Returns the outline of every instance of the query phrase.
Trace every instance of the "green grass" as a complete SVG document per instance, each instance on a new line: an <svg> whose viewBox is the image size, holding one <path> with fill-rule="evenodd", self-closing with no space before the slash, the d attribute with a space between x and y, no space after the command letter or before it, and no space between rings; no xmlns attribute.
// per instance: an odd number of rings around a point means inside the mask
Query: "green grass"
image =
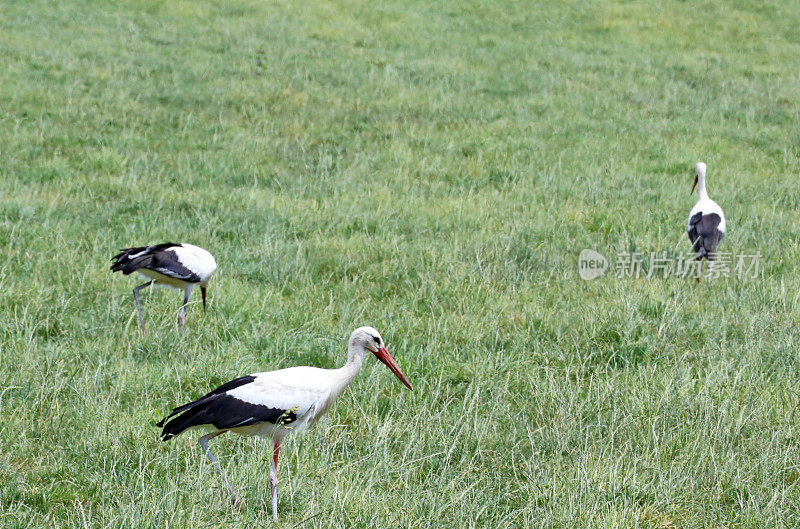
<svg viewBox="0 0 800 529"><path fill-rule="evenodd" d="M800 394L798 232L800 3L776 1L505 2L211 1L0 1L0 9L0 523L2 527L204 528L270 526L267 444L255 440L220 438L213 445L248 505L233 512L223 485L191 436L162 444L153 423L172 407L238 375L295 365L337 366L344 362L346 337L358 325L375 326L415 386L413 394L372 360L323 422L287 444L280 469L279 527L711 527L776 528L800 526ZM701 283L676 278L579 280L576 268L579 250L684 253L693 164L707 161L709 191L729 215L725 251L762 254L760 279ZM213 251L221 268L211 284L208 314L194 297L182 340L174 330L180 296L160 289L143 297L149 335L139 338L129 278L109 273L108 260L118 247L166 241L193 242Z"/></svg>

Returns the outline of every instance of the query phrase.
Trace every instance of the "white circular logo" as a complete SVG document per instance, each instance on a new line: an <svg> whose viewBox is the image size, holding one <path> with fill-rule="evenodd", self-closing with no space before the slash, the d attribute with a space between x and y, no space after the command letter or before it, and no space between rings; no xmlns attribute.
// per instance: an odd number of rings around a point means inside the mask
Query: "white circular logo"
<svg viewBox="0 0 800 529"><path fill-rule="evenodd" d="M585 249L580 252L578 260L578 269L580 277L585 280L591 280L601 276L605 273L608 265L606 258L596 251L589 249Z"/></svg>

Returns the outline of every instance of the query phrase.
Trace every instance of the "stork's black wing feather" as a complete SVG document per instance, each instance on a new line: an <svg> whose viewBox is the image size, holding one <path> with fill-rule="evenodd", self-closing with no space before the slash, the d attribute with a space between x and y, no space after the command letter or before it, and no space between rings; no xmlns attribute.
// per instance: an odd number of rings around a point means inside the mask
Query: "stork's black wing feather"
<svg viewBox="0 0 800 529"><path fill-rule="evenodd" d="M262 423L283 424L290 424L297 419L295 411L278 409L246 402L226 394L221 394L202 404L191 408L185 411L165 424L162 429L162 440L166 441L188 429L197 426L210 425L219 430L224 430Z"/></svg>
<svg viewBox="0 0 800 529"><path fill-rule="evenodd" d="M141 269L148 269L164 275L192 283L197 283L201 281L198 275L183 265L174 250L181 245L171 243L164 243L145 247L138 247L123 249L112 258L111 271L122 271L125 276Z"/></svg>
<svg viewBox="0 0 800 529"><path fill-rule="evenodd" d="M200 283L200 277L191 270L185 267L178 258L174 251L168 249L154 254L150 265L145 267L149 269L171 277L192 283Z"/></svg>
<svg viewBox="0 0 800 529"><path fill-rule="evenodd" d="M211 425L218 429L222 430L266 422L274 424L289 424L297 419L295 411L269 407L244 401L227 394L227 392L254 381L255 376L249 375L228 382L196 400L176 408L165 418L156 425L162 428L162 440L167 440L194 426Z"/></svg>
<svg viewBox="0 0 800 529"><path fill-rule="evenodd" d="M154 255L173 247L180 246L173 243L164 243L156 245L146 246L121 249L118 254L112 257L112 262L111 271L122 271L124 275L128 275L142 268L150 268Z"/></svg>
<svg viewBox="0 0 800 529"><path fill-rule="evenodd" d="M240 377L225 383L201 397L186 404L174 408L170 414L157 424L157 426L162 427L167 420L175 415L195 406L202 404L206 402L215 396L222 394L241 386L252 382L255 380L255 376L251 375L245 375L247 376Z"/></svg>
<svg viewBox="0 0 800 529"><path fill-rule="evenodd" d="M724 232L720 231L719 226L721 222L721 217L716 213L705 214L698 212L690 218L689 225L688 236L698 257L705 257L709 260L713 260L718 245L724 236Z"/></svg>

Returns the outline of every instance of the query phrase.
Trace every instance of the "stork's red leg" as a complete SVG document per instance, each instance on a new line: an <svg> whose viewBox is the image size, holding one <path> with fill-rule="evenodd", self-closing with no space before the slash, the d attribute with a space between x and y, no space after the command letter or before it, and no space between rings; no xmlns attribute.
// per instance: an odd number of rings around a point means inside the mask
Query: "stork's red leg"
<svg viewBox="0 0 800 529"><path fill-rule="evenodd" d="M276 522L277 520L277 486L278 482L277 477L277 470L280 447L280 442L275 441L274 446L273 461L270 473L271 498L273 517Z"/></svg>

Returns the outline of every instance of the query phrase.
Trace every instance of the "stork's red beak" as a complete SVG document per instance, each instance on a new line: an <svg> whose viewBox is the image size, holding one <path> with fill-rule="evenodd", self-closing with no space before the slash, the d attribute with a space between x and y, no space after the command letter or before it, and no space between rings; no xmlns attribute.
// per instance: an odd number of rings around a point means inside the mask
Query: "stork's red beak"
<svg viewBox="0 0 800 529"><path fill-rule="evenodd" d="M690 194L692 194L698 182L698 177L699 176L695 175L694 183L691 191Z"/></svg>
<svg viewBox="0 0 800 529"><path fill-rule="evenodd" d="M406 387L413 391L413 389L410 383L406 377L402 372L399 366L390 354L386 348L381 348L376 352L374 353L377 358L389 368Z"/></svg>
<svg viewBox="0 0 800 529"><path fill-rule="evenodd" d="M206 305L207 287L205 286L201 286L200 288L201 290L202 298L204 309L204 314L206 311Z"/></svg>

